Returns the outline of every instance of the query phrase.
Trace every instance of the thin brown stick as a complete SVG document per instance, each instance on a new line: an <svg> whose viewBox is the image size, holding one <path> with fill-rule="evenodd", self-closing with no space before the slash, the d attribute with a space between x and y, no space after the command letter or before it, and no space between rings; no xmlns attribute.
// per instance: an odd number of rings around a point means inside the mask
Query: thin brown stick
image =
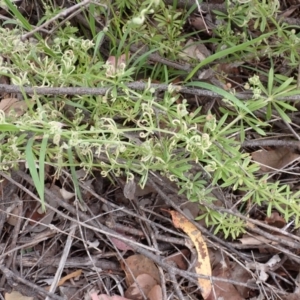
<svg viewBox="0 0 300 300"><path fill-rule="evenodd" d="M77 258L72 257L67 259L65 263L65 267L70 268L83 268L96 267L105 270L120 271L120 267L119 263L102 258L106 254L100 255L93 255L90 257L75 257ZM33 255L29 256L30 255L23 256L19 255L16 260L17 264L26 267L32 267L37 264L42 267L51 265L54 266L59 266L60 257L44 257L41 261L38 256ZM115 256L115 253L112 253L111 256Z"/></svg>
<svg viewBox="0 0 300 300"><path fill-rule="evenodd" d="M244 148L247 147L273 147L271 146L278 147L291 147L296 149L300 147L300 142L296 140L292 140L276 139L259 139L255 140L250 140L243 142L241 146Z"/></svg>
<svg viewBox="0 0 300 300"><path fill-rule="evenodd" d="M54 278L50 287L49 292L54 293L57 287L63 271L65 267L65 264L71 248L73 240L73 235L74 237L75 233L77 226L78 225L73 222L71 224L70 234L69 232L68 237L66 243L65 242L63 253L60 259L59 265L56 271ZM48 296L46 299L46 300L50 300Z"/></svg>
<svg viewBox="0 0 300 300"><path fill-rule="evenodd" d="M41 295L47 296L52 299L57 300L64 300L64 298L49 292L42 288L36 285L14 273L4 266L5 265L0 264L0 271L2 272L3 276L5 276L9 282L14 282L15 287L16 286L16 282L23 284L29 287L34 292L36 292Z"/></svg>
<svg viewBox="0 0 300 300"><path fill-rule="evenodd" d="M114 222L107 221L105 224L107 226L112 229L116 230L117 232L121 232L120 231L131 235L135 235L140 237L144 237L144 233L140 230L126 226L125 225ZM165 235L161 235L157 233L155 233L155 237L158 241L159 240L173 244L182 245L182 246L186 246L186 243L184 239L175 238L173 237L169 237Z"/></svg>
<svg viewBox="0 0 300 300"><path fill-rule="evenodd" d="M13 85L4 84L0 84L0 92L25 94L50 95L68 95L72 96L77 95L105 95L112 87L97 88L79 87L24 87ZM179 85L173 85L173 87L177 92L199 96L205 96L211 98L222 98L222 96L217 93L207 90L191 87L187 87ZM145 82L133 82L126 85L129 89L138 90L144 90L149 87L153 88L157 91L166 91L169 89L169 85L165 84L149 84ZM248 100L252 98L252 92L236 93L234 96L240 100ZM284 101L300 101L300 95L294 95L296 96L281 97L276 99Z"/></svg>

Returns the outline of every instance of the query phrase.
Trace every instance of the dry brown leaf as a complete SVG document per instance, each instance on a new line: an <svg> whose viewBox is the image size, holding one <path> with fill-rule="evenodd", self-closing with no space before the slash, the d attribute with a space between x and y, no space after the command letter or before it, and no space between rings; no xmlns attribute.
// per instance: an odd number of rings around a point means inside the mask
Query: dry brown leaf
<svg viewBox="0 0 300 300"><path fill-rule="evenodd" d="M288 17L294 13L294 11L298 9L298 6L295 5L295 6L290 7L284 11L280 13L278 17L281 19L287 18Z"/></svg>
<svg viewBox="0 0 300 300"><path fill-rule="evenodd" d="M155 285L147 295L149 299L150 300L163 300L162 291L161 286L157 285Z"/></svg>
<svg viewBox="0 0 300 300"><path fill-rule="evenodd" d="M188 258L190 254L190 252L188 249L184 249L182 250L177 252L165 258L164 262L165 261L169 263L174 263L179 269L186 270L188 269Z"/></svg>
<svg viewBox="0 0 300 300"><path fill-rule="evenodd" d="M189 18L189 21L191 25L192 26L197 30L205 31L206 33L210 35L212 34L212 30L215 26L212 22L207 19L204 20L201 16L194 16Z"/></svg>
<svg viewBox="0 0 300 300"><path fill-rule="evenodd" d="M279 228L283 228L286 224L286 222L282 216L277 212L272 212L270 216L265 218L265 222L269 225Z"/></svg>
<svg viewBox="0 0 300 300"><path fill-rule="evenodd" d="M203 43L196 42L191 39L189 39L184 47L183 52L180 56L181 58L190 60L188 59L190 58L195 59L201 62L202 61L206 58L212 54L210 52Z"/></svg>
<svg viewBox="0 0 300 300"><path fill-rule="evenodd" d="M130 191L134 189L134 193L133 196L138 197L142 197L147 195L151 193L156 193L156 191L151 185L147 185L147 184L142 188L141 189L140 185L135 182L133 187L130 190ZM124 195L126 193L125 189L128 189L129 187L126 182L126 178L119 178L120 182L124 185L124 193L123 191ZM133 185L133 183L129 184L132 185ZM131 193L132 195L132 192Z"/></svg>
<svg viewBox="0 0 300 300"><path fill-rule="evenodd" d="M80 276L82 272L82 270L80 269L78 270L77 270L67 275L60 279L60 280L57 285L57 286L61 286L62 285L68 280L72 278L75 278Z"/></svg>
<svg viewBox="0 0 300 300"><path fill-rule="evenodd" d="M198 255L198 262L195 268L198 275L202 275L211 276L211 268L209 256L207 247L205 242L200 231L189 221L183 216L176 211L170 211L172 217L173 223L175 227L183 230L191 239L197 251ZM198 283L202 290L202 295L205 300L211 293L212 288L210 279L205 279L199 278Z"/></svg>
<svg viewBox="0 0 300 300"><path fill-rule="evenodd" d="M127 286L130 286L136 281L133 279L138 277L139 275L143 274L147 274L149 275L156 280L156 283L160 283L160 278L158 269L154 263L148 258L142 255L138 254L137 255L133 255L129 257L125 260L126 262L126 266L125 264L121 264L122 268L126 274L126 280ZM133 274L134 278L133 277L132 278L131 272ZM131 273L130 273L128 269L130 269Z"/></svg>
<svg viewBox="0 0 300 300"><path fill-rule="evenodd" d="M4 98L6 99L2 99L0 103L0 110L2 110L6 113L7 113L10 107L15 103L19 101L17 98Z"/></svg>
<svg viewBox="0 0 300 300"><path fill-rule="evenodd" d="M208 300L228 299L233 300L245 300L241 296L236 289L233 284L225 282L218 281L214 283L213 291L212 289L211 293L207 299ZM215 277L227 279L231 279L231 274L230 270L227 266L223 267L223 264L219 264L213 271L213 276Z"/></svg>
<svg viewBox="0 0 300 300"><path fill-rule="evenodd" d="M106 64L108 67L106 73L106 74L108 77L113 76L118 72L121 70L124 70L126 66L126 54L123 54L118 57L114 56L109 56L106 62Z"/></svg>
<svg viewBox="0 0 300 300"><path fill-rule="evenodd" d="M243 266L239 263L235 262L230 262L230 264L231 274L230 279L238 282L247 283L249 279L250 282L253 278L252 274L251 273L247 268ZM251 289L247 287L239 285L234 285L236 289L239 293L244 299L248 298L250 293Z"/></svg>
<svg viewBox="0 0 300 300"><path fill-rule="evenodd" d="M23 115L27 109L27 105L25 101L20 101L16 98L4 98L6 99L2 99L0 103L0 110L2 110L6 113L4 114L7 115L12 111L15 111L16 115L19 116Z"/></svg>
<svg viewBox="0 0 300 300"><path fill-rule="evenodd" d="M20 213L20 209L22 209L18 206L16 206L12 211L10 215L8 217L6 221L9 224L13 226L16 226L18 223Z"/></svg>
<svg viewBox="0 0 300 300"><path fill-rule="evenodd" d="M5 293L5 300L32 300L35 298L31 297L23 296L22 294L16 291L12 291L11 293Z"/></svg>
<svg viewBox="0 0 300 300"><path fill-rule="evenodd" d="M125 185L124 188L123 192L125 197L130 200L134 200L135 196L136 186L136 184L134 180L128 180Z"/></svg>
<svg viewBox="0 0 300 300"><path fill-rule="evenodd" d="M131 247L126 244L126 243L119 239L114 237L110 237L111 242L113 243L116 248L122 251L130 251L128 250L134 251ZM130 240L136 241L135 240L134 238L130 236L122 235L123 236Z"/></svg>
<svg viewBox="0 0 300 300"><path fill-rule="evenodd" d="M73 278L77 277L81 275L82 271L80 268L79 270L77 270L61 278L58 283L57 286L61 286L62 285L68 280L72 278ZM46 290L49 290L50 289L50 285L49 287L46 287Z"/></svg>
<svg viewBox="0 0 300 300"><path fill-rule="evenodd" d="M252 153L252 159L256 162L262 165L261 166L260 168L261 172L270 172L275 170L273 169L281 169L285 167L294 161L298 159L299 159L300 155L293 152L290 148L284 147L279 147L274 150L259 150Z"/></svg>
<svg viewBox="0 0 300 300"><path fill-rule="evenodd" d="M128 298L132 300L143 300L145 295L147 296L154 286L158 285L157 284L156 280L151 276L147 274L141 274L136 277L136 278L135 282L127 289L124 295Z"/></svg>
<svg viewBox="0 0 300 300"><path fill-rule="evenodd" d="M65 188L61 188L63 189L60 189L60 193L64 200L68 200L72 199L75 195L75 193L67 191Z"/></svg>

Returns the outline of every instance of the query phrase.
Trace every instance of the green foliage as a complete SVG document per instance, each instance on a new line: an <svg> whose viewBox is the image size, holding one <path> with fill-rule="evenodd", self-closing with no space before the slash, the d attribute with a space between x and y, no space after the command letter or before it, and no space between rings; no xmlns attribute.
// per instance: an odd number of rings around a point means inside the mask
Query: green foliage
<svg viewBox="0 0 300 300"><path fill-rule="evenodd" d="M36 157L33 153L33 138L29 139L29 140L26 146L25 155L26 160L29 170L37 191L39 195L42 206L42 210L45 211L44 195L44 191L45 173L44 175L45 167L45 161L46 151L48 140L48 136L44 135L39 151L38 156L39 154L39 165L38 163L39 173L35 164Z"/></svg>
<svg viewBox="0 0 300 300"><path fill-rule="evenodd" d="M237 217L232 215L226 214L222 214L216 211L206 208L206 213L203 213L201 217L195 218L198 220L205 219L207 225L215 226L214 234L216 234L221 231L224 233L225 238L231 237L231 238L235 239L242 234L246 232L245 227L245 222L241 220Z"/></svg>
<svg viewBox="0 0 300 300"><path fill-rule="evenodd" d="M116 176L138 174L141 187L145 186L150 172L158 172L176 183L179 189L189 200L203 205L217 201L211 192L216 186L242 192L241 202L251 200L254 204L266 206L269 216L274 208L288 220L294 218L296 226L300 225L299 193L293 193L287 185L268 181L266 176L258 176L259 166L251 161L250 155L241 151L240 146L248 129L264 136L269 126L268 122L274 114L289 122L289 112L297 110L281 98L299 93L294 80L276 73L272 65L267 75L268 79L265 83L256 75L249 79L247 88L252 90L254 96L245 101L240 101L233 91L227 91L204 82L190 81L200 69L218 60L232 60L261 52L273 57L283 56L294 66L298 60L299 37L284 24L276 23L275 18L278 11L278 2L260 1L227 1L228 14L218 13L219 20L227 20L215 30L218 51L197 64L185 80L186 85L207 89L222 95L223 107L219 109L220 116L210 112L201 116L201 108L192 111L186 100L178 102L179 96L170 82L179 73L159 64L152 66L146 63L148 56L155 51L171 59L179 56L186 37L181 32L189 14L166 5L161 1L141 1L139 7L136 0L125 1L117 0L114 4L111 23L102 31L96 32L94 16L100 12L93 3L86 14L92 38L79 36L78 30L68 23L56 30L52 38L46 42L38 35L31 41L21 41L20 35L31 27L10 2L6 1L19 27L13 30L0 28L0 51L5 60L0 60L0 74L11 78L12 83L20 86L79 87L110 87L104 96L76 96L71 100L63 96L31 96L36 108L30 109L17 119L2 115L0 119L1 140L5 141L0 153L1 162L0 168L6 170L25 158L40 197L43 202L44 166L47 162L56 167L58 177L63 167L69 167L72 172L77 195L80 199L80 192L75 176L75 168L80 167L89 172L96 168L101 170L103 177L112 174ZM245 223L234 216L205 208L205 213L201 216L209 226L214 226L215 233L223 232L226 237L236 238L245 231ZM110 42L112 55L128 54L129 45L139 42L148 46L148 51L140 57L133 57L131 65L122 64L116 67L104 61L97 52L101 41L105 36ZM128 88L128 83L132 82L137 74L149 74L149 70L152 76L143 92ZM151 86L151 79L169 84L169 89L158 98L156 91ZM257 38L252 38L246 29L251 20L253 27L261 32ZM69 118L66 114L67 105L74 109L74 118ZM266 111L266 120L258 119L257 112ZM195 174L191 171L195 165L202 170ZM268 30L268 22L273 22L275 29ZM236 26L242 27L238 34L233 34ZM278 40L275 44L270 40L274 35ZM49 8L47 16L51 16L54 11ZM13 130L22 132L18 137Z"/></svg>

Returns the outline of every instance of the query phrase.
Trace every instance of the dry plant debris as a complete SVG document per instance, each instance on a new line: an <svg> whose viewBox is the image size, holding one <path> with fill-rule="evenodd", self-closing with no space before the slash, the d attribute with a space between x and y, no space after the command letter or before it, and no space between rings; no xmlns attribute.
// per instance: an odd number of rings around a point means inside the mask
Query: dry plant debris
<svg viewBox="0 0 300 300"><path fill-rule="evenodd" d="M300 17L300 1L284 0L262 1L214 0L210 1L140 0L77 1L69 0L20 1L1 0L0 5L0 264L0 298L8 300L42 299L129 300L183 300L187 299L226 300L300 299L300 208L299 159Z"/></svg>
<svg viewBox="0 0 300 300"><path fill-rule="evenodd" d="M198 258L195 266L195 270L197 274L201 275L205 275L210 277L212 273L210 261L207 247L205 242L200 232L195 225L194 225L185 218L175 211L170 211L174 225L177 228L181 229L189 236L193 243L197 251ZM208 299L209 295L210 295L212 290L211 283L210 279L203 279L199 278L198 281L201 289L202 295L204 299Z"/></svg>

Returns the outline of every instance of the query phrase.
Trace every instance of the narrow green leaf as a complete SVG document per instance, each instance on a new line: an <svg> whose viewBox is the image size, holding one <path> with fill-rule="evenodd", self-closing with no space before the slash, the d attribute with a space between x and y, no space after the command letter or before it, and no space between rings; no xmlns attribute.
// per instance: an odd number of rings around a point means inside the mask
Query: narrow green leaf
<svg viewBox="0 0 300 300"><path fill-rule="evenodd" d="M94 5L92 1L89 5L88 13L89 12L88 20L91 32L92 32L92 33L93 38L96 34L96 27L95 23L96 25L95 18L95 3Z"/></svg>
<svg viewBox="0 0 300 300"><path fill-rule="evenodd" d="M150 50L140 56L139 56L138 52L133 55L130 59L130 61L133 61L132 66L133 67L138 66L142 61L147 59L148 55L150 55L150 54L155 52L159 49L153 49L151 50Z"/></svg>
<svg viewBox="0 0 300 300"><path fill-rule="evenodd" d="M290 87L291 83L295 80L292 78L288 78L285 82L278 87L273 90L273 94L276 95L280 93L289 87Z"/></svg>
<svg viewBox="0 0 300 300"><path fill-rule="evenodd" d="M32 30L32 26L30 24L27 20L27 19L23 17L23 16L19 11L15 5L13 4L11 0L4 0L5 3L13 15L22 23L23 27L29 31Z"/></svg>
<svg viewBox="0 0 300 300"><path fill-rule="evenodd" d="M272 92L274 80L274 69L272 66L269 71L268 78L268 94L271 95L272 95Z"/></svg>
<svg viewBox="0 0 300 300"><path fill-rule="evenodd" d="M269 32L269 33L261 35L259 37L247 42L238 45L221 51L209 56L197 65L190 73L186 78L185 81L186 82L192 78L197 72L199 69L212 62L223 57L225 57L233 53L244 50L248 47L274 34L274 32Z"/></svg>
<svg viewBox="0 0 300 300"><path fill-rule="evenodd" d="M241 142L244 142L245 138L245 133L244 126L243 122L241 122L240 129L240 138Z"/></svg>
<svg viewBox="0 0 300 300"><path fill-rule="evenodd" d="M299 110L295 107L283 101L278 100L274 102L276 103L276 104L288 110L293 111L297 111Z"/></svg>
<svg viewBox="0 0 300 300"><path fill-rule="evenodd" d="M232 94L218 87L208 83L198 81L196 82L191 82L186 84L185 86L195 86L209 90L218 94L229 100L234 104L245 111L246 112L250 114L254 117L256 118L254 114L251 112L247 106L245 106L243 102L237 98Z"/></svg>
<svg viewBox="0 0 300 300"><path fill-rule="evenodd" d="M291 120L288 115L284 112L278 104L274 103L273 104L274 106L280 116L283 120L287 122L291 122Z"/></svg>
<svg viewBox="0 0 300 300"><path fill-rule="evenodd" d="M101 31L96 35L95 44L93 57L93 61L96 57L96 56L99 52L99 46L101 42L105 35L104 31Z"/></svg>
<svg viewBox="0 0 300 300"><path fill-rule="evenodd" d="M266 134L263 129L261 129L258 125L253 123L249 121L246 123L252 127L250 128L252 128L258 133L263 136L267 135Z"/></svg>
<svg viewBox="0 0 300 300"><path fill-rule="evenodd" d="M48 135L45 134L42 141L40 150L39 163L39 169L40 187L41 191L44 196L44 191L45 169L45 163L46 155L48 140ZM43 199L41 198L42 205L43 211L45 211L45 207L44 198Z"/></svg>
<svg viewBox="0 0 300 300"><path fill-rule="evenodd" d="M277 74L275 75L276 81L277 82L281 81L282 83L286 81L289 77L286 76L281 74Z"/></svg>
<svg viewBox="0 0 300 300"><path fill-rule="evenodd" d="M251 111L255 111L260 109L266 106L266 104L265 100L261 99L253 101L249 101L248 107Z"/></svg>
<svg viewBox="0 0 300 300"><path fill-rule="evenodd" d="M11 124L0 124L0 131L11 131L16 132L21 130L16 126Z"/></svg>
<svg viewBox="0 0 300 300"><path fill-rule="evenodd" d="M40 177L37 170L35 160L36 160L33 153L32 148L34 139L32 138L30 139L29 139L25 150L26 160L30 173L31 176L40 199L41 204L43 211L45 211L44 198L44 190L43 188L44 184L41 184Z"/></svg>
<svg viewBox="0 0 300 300"><path fill-rule="evenodd" d="M218 132L221 128L227 119L228 115L226 112L222 117L217 123L217 126L215 131Z"/></svg>
<svg viewBox="0 0 300 300"><path fill-rule="evenodd" d="M295 96L296 95L298 96L300 94L300 90L298 88L297 90L295 86L293 89L294 90L284 92L284 94L276 95L277 100L278 99L281 99L283 97Z"/></svg>

